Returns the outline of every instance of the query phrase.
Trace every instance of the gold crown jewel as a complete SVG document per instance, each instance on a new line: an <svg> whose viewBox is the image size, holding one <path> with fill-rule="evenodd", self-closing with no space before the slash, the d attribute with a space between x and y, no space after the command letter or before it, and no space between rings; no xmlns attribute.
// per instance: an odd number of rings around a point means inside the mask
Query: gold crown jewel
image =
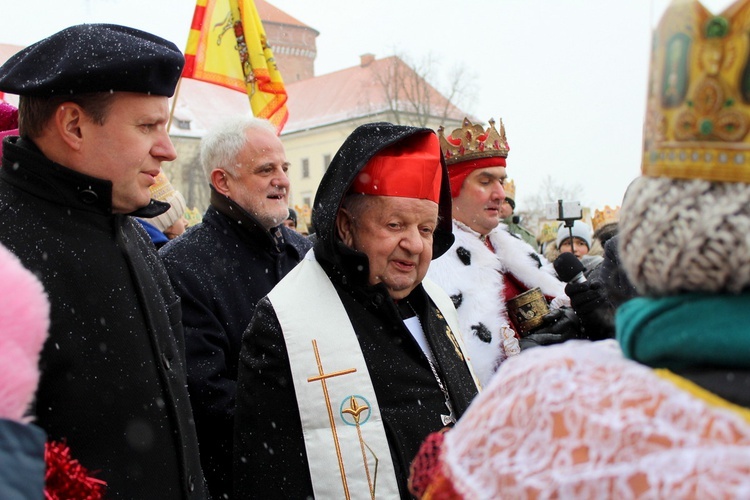
<svg viewBox="0 0 750 500"><path fill-rule="evenodd" d="M696 0L672 0L654 33L646 119L644 130L644 149L642 170L644 175L717 181L750 182L750 47L750 0L738 0L717 17Z"/></svg>
<svg viewBox="0 0 750 500"><path fill-rule="evenodd" d="M602 211L596 209L592 218L592 226L594 233L600 228L608 224L614 223L619 221L620 206L617 206L613 209L607 204Z"/></svg>
<svg viewBox="0 0 750 500"><path fill-rule="evenodd" d="M479 124L472 124L468 118L464 118L462 128L456 129L448 136L444 136L444 127L440 126L438 132L441 148L447 165L474 159L497 157L507 158L509 150L503 123L501 118L499 132L495 127L495 119L490 119L489 126L486 130Z"/></svg>

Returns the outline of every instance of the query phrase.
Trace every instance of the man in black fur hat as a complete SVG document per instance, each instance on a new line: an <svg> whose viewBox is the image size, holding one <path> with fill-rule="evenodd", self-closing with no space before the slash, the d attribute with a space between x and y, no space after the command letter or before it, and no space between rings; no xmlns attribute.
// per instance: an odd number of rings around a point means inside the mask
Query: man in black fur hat
<svg viewBox="0 0 750 500"><path fill-rule="evenodd" d="M151 34L123 26L93 24L70 27L20 51L0 67L0 90L19 95L19 135L4 138L0 188L0 241L10 249L42 280L51 301L51 331L41 357L41 376L34 412L35 421L53 440L66 440L75 458L107 483L107 498L203 498L207 496L199 459L196 435L186 385L180 306L151 242L132 216L154 217L168 210L168 204L151 200L149 188L160 171L160 163L177 157L167 132L168 97L173 94L185 60L175 45Z"/></svg>

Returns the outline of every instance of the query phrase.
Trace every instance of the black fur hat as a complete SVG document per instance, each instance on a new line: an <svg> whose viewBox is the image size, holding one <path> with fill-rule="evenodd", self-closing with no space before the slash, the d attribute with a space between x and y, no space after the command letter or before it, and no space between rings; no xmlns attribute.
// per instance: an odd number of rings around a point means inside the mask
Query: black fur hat
<svg viewBox="0 0 750 500"><path fill-rule="evenodd" d="M152 34L129 27L109 24L84 24L67 28L24 49L11 57L0 69L0 91L25 96L50 96L98 92L122 91L167 96L172 96L184 65L184 57L175 44Z"/></svg>

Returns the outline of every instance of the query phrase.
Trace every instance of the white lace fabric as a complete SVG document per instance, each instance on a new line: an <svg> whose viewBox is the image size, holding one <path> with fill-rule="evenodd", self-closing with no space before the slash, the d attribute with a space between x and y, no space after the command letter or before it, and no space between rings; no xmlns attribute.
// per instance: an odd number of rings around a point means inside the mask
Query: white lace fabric
<svg viewBox="0 0 750 500"><path fill-rule="evenodd" d="M527 498L565 498L588 499L613 498L750 498L750 424L738 414L728 409L714 406L659 377L649 368L624 358L614 340L594 343L572 341L558 346L532 349L503 363L490 384L477 398L455 428L446 434L443 452L444 472L458 492L466 499Z"/></svg>

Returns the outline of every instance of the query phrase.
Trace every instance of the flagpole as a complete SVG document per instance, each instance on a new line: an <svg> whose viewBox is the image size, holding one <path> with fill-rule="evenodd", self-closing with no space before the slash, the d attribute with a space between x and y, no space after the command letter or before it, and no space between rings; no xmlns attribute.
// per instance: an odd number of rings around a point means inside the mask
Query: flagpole
<svg viewBox="0 0 750 500"><path fill-rule="evenodd" d="M173 99L167 126L167 133L169 134L171 127L178 97L182 80L181 76L178 81Z"/></svg>

